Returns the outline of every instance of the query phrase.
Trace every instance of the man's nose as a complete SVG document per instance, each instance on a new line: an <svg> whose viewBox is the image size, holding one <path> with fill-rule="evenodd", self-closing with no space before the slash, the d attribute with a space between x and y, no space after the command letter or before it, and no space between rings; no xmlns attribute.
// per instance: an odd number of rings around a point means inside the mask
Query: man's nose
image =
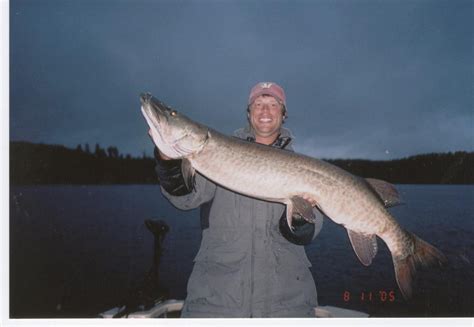
<svg viewBox="0 0 474 327"><path fill-rule="evenodd" d="M269 111L270 109L270 105L268 104L263 104L262 107L262 111Z"/></svg>

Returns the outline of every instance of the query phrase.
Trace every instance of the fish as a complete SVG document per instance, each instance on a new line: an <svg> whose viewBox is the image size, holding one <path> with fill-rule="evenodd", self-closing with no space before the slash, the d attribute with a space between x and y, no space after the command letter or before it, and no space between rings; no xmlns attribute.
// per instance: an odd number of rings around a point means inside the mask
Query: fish
<svg viewBox="0 0 474 327"><path fill-rule="evenodd" d="M285 204L288 224L292 229L293 216L302 218L311 223L316 222L312 208L316 207L334 222L346 228L354 252L363 265L369 266L378 251L377 237L384 241L391 253L397 283L403 297L407 300L412 298L412 286L418 267L441 266L446 264L447 260L443 253L435 247L401 227L387 208L400 204L401 200L395 186L379 179L361 178L323 160L257 143L247 141L225 135L205 125L196 122L154 97L149 93L140 94L141 111L149 127L149 133L154 143L165 156L174 159L182 159L182 170L186 184L191 187L197 172L219 185L235 192L262 200Z"/></svg>

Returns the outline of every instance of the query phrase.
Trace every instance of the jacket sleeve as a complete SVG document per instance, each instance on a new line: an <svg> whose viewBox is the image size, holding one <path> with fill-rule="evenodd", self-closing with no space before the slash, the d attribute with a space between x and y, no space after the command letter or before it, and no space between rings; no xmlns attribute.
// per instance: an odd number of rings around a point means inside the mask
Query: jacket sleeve
<svg viewBox="0 0 474 327"><path fill-rule="evenodd" d="M302 219L298 219L293 221L293 230L291 230L287 223L286 214L286 210L284 210L281 219L280 217L279 227L281 234L289 241L295 244L300 245L307 245L313 241L322 229L323 219L323 214L316 208L312 208L315 215L315 220L316 220L314 224L308 222Z"/></svg>
<svg viewBox="0 0 474 327"><path fill-rule="evenodd" d="M214 196L216 188L216 185L198 173L196 173L193 185L191 188L187 187L181 169L181 160L162 160L156 147L154 153L155 154L156 164L155 170L158 176L163 194L173 205L179 209L186 210L197 208L202 204L211 200Z"/></svg>
<svg viewBox="0 0 474 327"><path fill-rule="evenodd" d="M179 196L185 195L191 193L191 188L186 185L182 172L182 160L178 159L167 160L163 160L160 155L156 147L154 153L156 162L155 171L158 177L158 179L162 188L167 191L170 195Z"/></svg>

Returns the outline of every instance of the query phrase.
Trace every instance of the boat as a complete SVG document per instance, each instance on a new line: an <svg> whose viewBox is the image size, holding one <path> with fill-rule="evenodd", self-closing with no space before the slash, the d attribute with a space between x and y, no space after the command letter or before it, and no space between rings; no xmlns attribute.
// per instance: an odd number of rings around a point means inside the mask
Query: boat
<svg viewBox="0 0 474 327"><path fill-rule="evenodd" d="M150 309L133 312L123 316L123 318L179 318L184 302L183 300L168 299L157 303ZM367 313L333 306L319 306L314 309L315 317L318 318L366 318L370 316ZM115 307L111 309L99 314L99 318L114 318L117 314L125 309L124 307Z"/></svg>
<svg viewBox="0 0 474 327"><path fill-rule="evenodd" d="M151 308L147 310L141 310L129 313L121 317L124 318L179 318L184 302L183 300L167 299L169 300L159 301ZM99 314L99 318L114 318L127 308L124 306L120 307L115 307L111 309Z"/></svg>

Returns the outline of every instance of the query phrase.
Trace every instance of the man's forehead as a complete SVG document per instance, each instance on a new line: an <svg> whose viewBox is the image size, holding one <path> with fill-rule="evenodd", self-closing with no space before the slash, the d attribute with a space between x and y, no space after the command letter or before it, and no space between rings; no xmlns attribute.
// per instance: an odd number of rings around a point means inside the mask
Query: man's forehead
<svg viewBox="0 0 474 327"><path fill-rule="evenodd" d="M279 102L276 98L271 95L264 94L257 97L254 102L259 102L263 101L274 102L279 103Z"/></svg>

